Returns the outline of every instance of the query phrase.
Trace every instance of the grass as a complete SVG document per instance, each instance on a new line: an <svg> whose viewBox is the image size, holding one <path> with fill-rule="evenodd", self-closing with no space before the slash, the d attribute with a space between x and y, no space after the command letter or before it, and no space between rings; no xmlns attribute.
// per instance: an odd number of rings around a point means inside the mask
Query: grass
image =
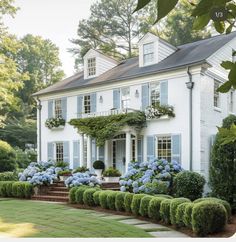
<svg viewBox="0 0 236 242"><path fill-rule="evenodd" d="M36 202L27 200L5 199L0 199L0 237L52 237L57 238L61 237L68 238L88 238L117 237L136 238L153 237L143 230L131 225L123 224L115 220L98 217L95 211L74 209L65 205L41 202Z"/></svg>

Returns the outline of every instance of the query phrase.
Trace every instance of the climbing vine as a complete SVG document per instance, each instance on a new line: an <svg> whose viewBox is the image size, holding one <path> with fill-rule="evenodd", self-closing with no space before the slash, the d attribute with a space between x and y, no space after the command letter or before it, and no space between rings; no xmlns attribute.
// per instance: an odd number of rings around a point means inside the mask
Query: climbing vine
<svg viewBox="0 0 236 242"><path fill-rule="evenodd" d="M128 113L124 114L112 115L107 116L93 117L77 119L71 119L68 123L76 128L77 128L78 132L85 133L83 134L89 135L96 139L96 144L99 146L103 146L106 140L111 139L117 132L121 131L124 126L129 126L133 127L138 130L142 129L145 126L146 122L146 117L144 112L138 111L136 112Z"/></svg>

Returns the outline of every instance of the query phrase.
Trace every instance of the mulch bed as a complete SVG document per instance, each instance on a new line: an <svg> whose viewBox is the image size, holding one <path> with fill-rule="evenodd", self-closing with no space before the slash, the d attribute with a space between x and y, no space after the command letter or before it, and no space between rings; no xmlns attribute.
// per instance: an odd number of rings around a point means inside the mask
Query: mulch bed
<svg viewBox="0 0 236 242"><path fill-rule="evenodd" d="M74 204L68 204L68 206L79 209L84 209L107 213L117 215L132 216L144 221L148 221L152 223L160 224L162 225L186 234L191 237L198 237L193 231L187 228L183 227L184 228L178 228L178 230L175 226L171 225L167 225L160 221L157 222L149 218L147 218L139 216L135 216L131 213L115 211L107 209L104 209L100 207L92 207L84 205ZM233 215L231 219L231 223L226 225L224 231L217 233L209 235L206 237L219 238L228 238L232 236L236 233L236 214L234 215Z"/></svg>

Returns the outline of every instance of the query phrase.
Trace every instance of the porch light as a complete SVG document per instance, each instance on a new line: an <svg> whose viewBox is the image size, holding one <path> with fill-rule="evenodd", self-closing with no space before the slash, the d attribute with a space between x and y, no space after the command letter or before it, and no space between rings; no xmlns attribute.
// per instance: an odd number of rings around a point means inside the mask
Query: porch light
<svg viewBox="0 0 236 242"><path fill-rule="evenodd" d="M103 97L101 95L99 98L99 102L102 103L103 103Z"/></svg>
<svg viewBox="0 0 236 242"><path fill-rule="evenodd" d="M135 97L138 98L139 96L139 92L136 88L135 95Z"/></svg>

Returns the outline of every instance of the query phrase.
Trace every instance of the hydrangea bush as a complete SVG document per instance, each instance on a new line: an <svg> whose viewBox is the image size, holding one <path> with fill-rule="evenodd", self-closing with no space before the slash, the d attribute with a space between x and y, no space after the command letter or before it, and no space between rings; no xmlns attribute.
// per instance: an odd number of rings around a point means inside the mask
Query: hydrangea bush
<svg viewBox="0 0 236 242"><path fill-rule="evenodd" d="M176 161L169 162L163 159L159 160L158 159L154 159L148 162L132 162L129 164L128 171L125 175L120 178L120 186L121 186L120 190L124 192L127 191L135 193L144 193L148 194L163 193L163 186L166 186L166 190L170 190L172 185L173 179L179 172L183 170L180 164Z"/></svg>

